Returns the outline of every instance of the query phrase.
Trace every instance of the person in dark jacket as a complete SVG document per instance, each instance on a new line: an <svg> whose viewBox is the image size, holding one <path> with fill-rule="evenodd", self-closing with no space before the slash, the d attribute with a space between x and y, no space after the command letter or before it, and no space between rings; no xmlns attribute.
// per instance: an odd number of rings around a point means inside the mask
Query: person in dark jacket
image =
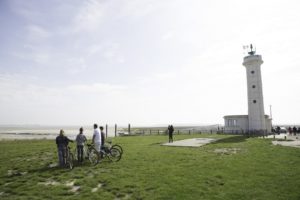
<svg viewBox="0 0 300 200"><path fill-rule="evenodd" d="M293 133L295 137L297 133L297 129L294 125L293 129Z"/></svg>
<svg viewBox="0 0 300 200"><path fill-rule="evenodd" d="M168 128L169 139L169 143L171 143L172 142L173 144L173 134L174 130L173 125L169 125Z"/></svg>
<svg viewBox="0 0 300 200"><path fill-rule="evenodd" d="M60 167L64 167L66 163L66 157L67 149L69 142L73 142L73 141L69 139L69 138L64 135L64 131L61 129L59 134L56 138L56 143L58 150L59 163Z"/></svg>

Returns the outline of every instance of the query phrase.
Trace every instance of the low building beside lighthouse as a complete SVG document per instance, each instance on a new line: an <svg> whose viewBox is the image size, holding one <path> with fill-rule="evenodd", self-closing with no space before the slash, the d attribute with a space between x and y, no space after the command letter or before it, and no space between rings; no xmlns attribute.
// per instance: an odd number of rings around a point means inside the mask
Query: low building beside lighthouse
<svg viewBox="0 0 300 200"><path fill-rule="evenodd" d="M257 55L253 49L252 45L250 45L251 51L249 51L247 56L245 56L243 64L246 69L247 81L248 111L248 115L230 115L224 116L224 123L225 121L224 132L227 133L236 133L238 134L243 133L247 133L262 134L271 132L271 120L268 115L265 115L264 110L263 93L261 73L261 65L263 62L261 55Z"/></svg>

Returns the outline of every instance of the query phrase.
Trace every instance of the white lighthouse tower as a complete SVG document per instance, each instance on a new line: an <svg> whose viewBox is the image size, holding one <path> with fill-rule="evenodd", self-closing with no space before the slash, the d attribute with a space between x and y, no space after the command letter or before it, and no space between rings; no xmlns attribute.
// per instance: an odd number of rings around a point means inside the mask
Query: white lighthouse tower
<svg viewBox="0 0 300 200"><path fill-rule="evenodd" d="M243 64L246 68L247 82L248 106L248 115L228 115L224 116L225 123L224 130L225 133L232 133L241 134L247 133L255 135L260 135L272 132L271 131L271 120L268 115L265 115L264 110L263 91L262 86L261 69L261 65L263 62L261 55L256 55L252 45L250 45L250 50L247 56L245 56L243 60Z"/></svg>
<svg viewBox="0 0 300 200"><path fill-rule="evenodd" d="M252 44L250 46L251 51L249 53L248 51L248 56L244 57L244 61L243 64L246 68L247 80L248 105L248 117L249 125L248 123L249 129L247 129L251 132L264 132L267 130L266 125L264 109L263 93L261 73L261 65L263 62L261 55L256 55L254 50Z"/></svg>

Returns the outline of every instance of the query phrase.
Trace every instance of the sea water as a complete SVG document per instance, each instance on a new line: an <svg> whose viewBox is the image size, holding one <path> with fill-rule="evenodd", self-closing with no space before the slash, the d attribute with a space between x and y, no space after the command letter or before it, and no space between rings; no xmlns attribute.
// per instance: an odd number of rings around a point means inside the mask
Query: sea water
<svg viewBox="0 0 300 200"><path fill-rule="evenodd" d="M74 140L79 132L79 127L83 127L84 131L84 136L85 134L88 139L91 139L93 134L93 126L48 126L33 125L31 126L0 126L0 140L4 140L27 139L55 139L58 135L61 129L63 129L66 136L70 139ZM115 127L113 126L108 126L107 131L107 136L110 137L114 137L115 135ZM117 133L122 132L123 128L122 127L118 127L117 129ZM106 128L104 125L104 133L106 133Z"/></svg>

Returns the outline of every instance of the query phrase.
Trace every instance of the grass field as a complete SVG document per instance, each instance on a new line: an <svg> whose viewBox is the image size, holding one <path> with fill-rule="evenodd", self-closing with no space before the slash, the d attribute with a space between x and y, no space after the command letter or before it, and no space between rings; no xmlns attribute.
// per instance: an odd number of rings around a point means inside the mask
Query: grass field
<svg viewBox="0 0 300 200"><path fill-rule="evenodd" d="M273 146L269 140L239 136L209 135L201 135L176 135L175 140L194 137L208 137L221 138L217 142L198 148L160 146L160 144L167 141L167 136L139 136L114 138L112 142L122 145L124 152L122 159L115 163L104 161L98 165L92 167L87 160L82 166L76 166L73 170L61 169L53 166L57 161L56 147L53 141L0 141L0 199L214 199L231 200L235 199L244 200L256 199L267 200L274 200L278 199L287 200L300 200L300 149L291 147Z"/></svg>

